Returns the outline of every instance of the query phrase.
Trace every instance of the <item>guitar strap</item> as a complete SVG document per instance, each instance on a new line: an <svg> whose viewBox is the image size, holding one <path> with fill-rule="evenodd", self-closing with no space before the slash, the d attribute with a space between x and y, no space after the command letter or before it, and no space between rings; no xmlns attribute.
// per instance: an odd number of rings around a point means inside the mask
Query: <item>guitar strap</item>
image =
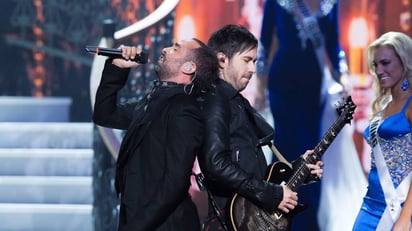
<svg viewBox="0 0 412 231"><path fill-rule="evenodd" d="M284 163L288 165L291 169L292 168L292 164L288 161L287 160L278 150L275 146L274 144L270 143L268 145L273 153L274 153L276 157L279 161Z"/></svg>
<svg viewBox="0 0 412 231"><path fill-rule="evenodd" d="M204 174L200 172L201 173L194 174L196 173L191 173L194 175L200 191L206 191L208 195L208 201L210 206L212 206L214 212L217 218L225 231L229 231L228 230L225 220L223 216L223 213L219 206L217 205L216 201L213 196L207 188L204 181L205 179Z"/></svg>
<svg viewBox="0 0 412 231"><path fill-rule="evenodd" d="M248 102L244 97L240 97L244 102L243 104L247 115L249 119L250 122L254 124L254 129L258 135L267 135L264 137L259 139L258 142L259 142L257 146L263 146L267 145L271 150L278 160L286 164L290 167L292 167L292 165L280 152L271 141L272 140L274 135L273 128L269 125L267 124L265 119L257 112L253 109L252 108Z"/></svg>

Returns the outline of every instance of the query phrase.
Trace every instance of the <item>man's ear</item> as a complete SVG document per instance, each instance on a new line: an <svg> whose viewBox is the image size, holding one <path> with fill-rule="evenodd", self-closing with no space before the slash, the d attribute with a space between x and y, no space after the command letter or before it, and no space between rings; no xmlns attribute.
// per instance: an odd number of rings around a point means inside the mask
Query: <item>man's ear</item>
<svg viewBox="0 0 412 231"><path fill-rule="evenodd" d="M228 62L227 56L222 52L219 52L218 51L217 56L219 63L219 67L222 68L226 67L226 66Z"/></svg>
<svg viewBox="0 0 412 231"><path fill-rule="evenodd" d="M186 62L181 66L181 70L183 73L191 75L192 74L196 71L196 67L195 63L194 63L190 61L191 62Z"/></svg>

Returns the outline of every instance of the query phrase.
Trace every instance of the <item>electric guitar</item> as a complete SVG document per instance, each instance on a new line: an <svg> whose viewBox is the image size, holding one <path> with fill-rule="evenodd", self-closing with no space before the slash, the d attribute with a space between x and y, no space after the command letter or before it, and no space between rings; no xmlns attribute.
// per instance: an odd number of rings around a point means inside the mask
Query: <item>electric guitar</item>
<svg viewBox="0 0 412 231"><path fill-rule="evenodd" d="M339 116L325 134L321 140L314 149L314 153L307 158L294 172L285 162L277 162L269 166L267 170L267 181L279 184L284 183L293 191L297 192L300 187L311 173L306 164L315 164L321 157L344 126L352 120L354 111L356 106L352 101L351 96L348 96L343 104L336 108ZM274 213L270 213L258 207L254 204L238 194L235 194L231 201L229 209L230 223L229 225L232 230L237 231L284 231L289 229L293 216L304 209L303 205L296 206L294 210L286 214L279 210L275 211Z"/></svg>

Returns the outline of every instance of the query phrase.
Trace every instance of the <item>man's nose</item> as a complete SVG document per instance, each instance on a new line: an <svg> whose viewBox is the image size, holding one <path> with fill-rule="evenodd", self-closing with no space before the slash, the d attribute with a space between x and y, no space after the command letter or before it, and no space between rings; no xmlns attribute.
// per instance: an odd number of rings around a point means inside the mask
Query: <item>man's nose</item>
<svg viewBox="0 0 412 231"><path fill-rule="evenodd" d="M248 71L253 74L256 73L256 63L251 63L253 64L249 65L249 67Z"/></svg>

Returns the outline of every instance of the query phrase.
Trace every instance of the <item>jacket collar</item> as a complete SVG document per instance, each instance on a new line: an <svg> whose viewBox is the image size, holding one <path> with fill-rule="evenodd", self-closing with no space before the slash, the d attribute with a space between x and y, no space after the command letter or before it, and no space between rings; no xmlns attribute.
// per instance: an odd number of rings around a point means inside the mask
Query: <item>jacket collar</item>
<svg viewBox="0 0 412 231"><path fill-rule="evenodd" d="M225 81L221 79L217 79L219 80L216 80L216 85L219 90L220 88L220 93L224 95L226 97L230 99L234 98L235 97L240 93L228 83Z"/></svg>

